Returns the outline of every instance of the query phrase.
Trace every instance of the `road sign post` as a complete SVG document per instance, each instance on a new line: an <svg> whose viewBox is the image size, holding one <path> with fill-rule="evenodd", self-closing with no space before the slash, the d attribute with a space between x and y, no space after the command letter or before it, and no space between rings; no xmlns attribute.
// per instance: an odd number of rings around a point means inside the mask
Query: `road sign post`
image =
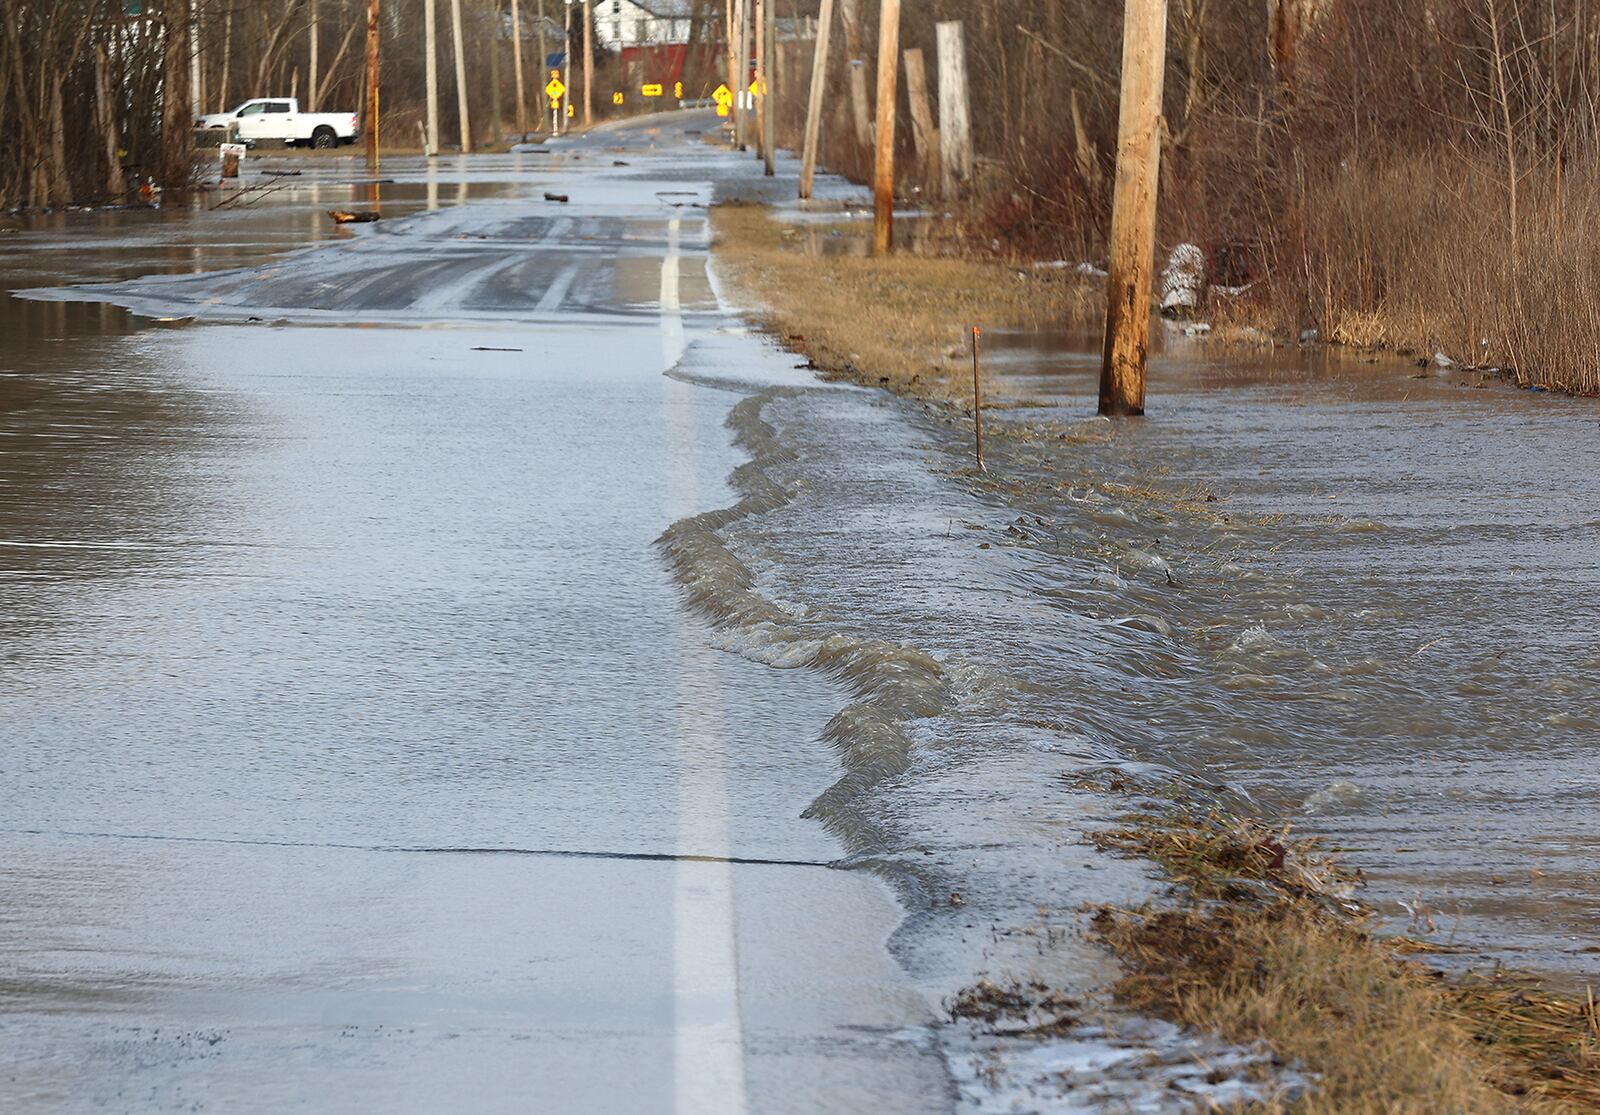
<svg viewBox="0 0 1600 1115"><path fill-rule="evenodd" d="M552 133L559 132L561 100L566 91L566 85L561 79L560 70L550 70L550 79L545 87L545 91L549 100L552 116Z"/></svg>

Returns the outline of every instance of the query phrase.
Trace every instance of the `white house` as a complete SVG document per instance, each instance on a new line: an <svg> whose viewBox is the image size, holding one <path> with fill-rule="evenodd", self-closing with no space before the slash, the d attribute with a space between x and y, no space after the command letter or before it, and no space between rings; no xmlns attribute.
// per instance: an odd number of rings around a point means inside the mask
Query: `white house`
<svg viewBox="0 0 1600 1115"><path fill-rule="evenodd" d="M688 42L695 5L694 0L596 0L594 16L597 36L604 49L615 50L650 44L684 44ZM714 9L720 12L720 5L705 4L705 16L711 16Z"/></svg>

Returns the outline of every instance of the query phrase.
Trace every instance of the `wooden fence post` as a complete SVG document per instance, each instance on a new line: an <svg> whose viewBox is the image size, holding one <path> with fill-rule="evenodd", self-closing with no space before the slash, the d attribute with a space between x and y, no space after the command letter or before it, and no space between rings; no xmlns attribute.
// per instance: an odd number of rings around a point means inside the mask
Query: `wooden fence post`
<svg viewBox="0 0 1600 1115"><path fill-rule="evenodd" d="M1166 0L1126 0L1117 165L1114 188L1105 337L1098 413L1108 416L1136 416L1144 414L1145 378L1148 360L1149 323L1162 124L1162 102L1165 64Z"/></svg>

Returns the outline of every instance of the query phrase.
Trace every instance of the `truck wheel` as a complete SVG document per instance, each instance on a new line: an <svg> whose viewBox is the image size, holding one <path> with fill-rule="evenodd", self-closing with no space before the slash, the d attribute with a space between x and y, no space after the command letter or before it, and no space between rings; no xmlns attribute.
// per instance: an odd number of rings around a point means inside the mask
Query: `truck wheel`
<svg viewBox="0 0 1600 1115"><path fill-rule="evenodd" d="M313 131L311 146L316 149L330 149L338 146L338 139L334 130L327 126L320 126Z"/></svg>

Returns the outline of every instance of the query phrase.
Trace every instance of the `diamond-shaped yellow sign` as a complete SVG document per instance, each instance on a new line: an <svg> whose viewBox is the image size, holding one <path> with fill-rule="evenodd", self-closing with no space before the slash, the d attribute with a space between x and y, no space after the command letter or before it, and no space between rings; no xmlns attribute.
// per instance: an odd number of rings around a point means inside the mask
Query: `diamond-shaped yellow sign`
<svg viewBox="0 0 1600 1115"><path fill-rule="evenodd" d="M545 91L551 100L559 100L567 90L565 84L557 77L553 76L550 81L545 87Z"/></svg>
<svg viewBox="0 0 1600 1115"><path fill-rule="evenodd" d="M735 98L726 84L720 84L713 94L713 100L720 106L726 106L731 104Z"/></svg>

